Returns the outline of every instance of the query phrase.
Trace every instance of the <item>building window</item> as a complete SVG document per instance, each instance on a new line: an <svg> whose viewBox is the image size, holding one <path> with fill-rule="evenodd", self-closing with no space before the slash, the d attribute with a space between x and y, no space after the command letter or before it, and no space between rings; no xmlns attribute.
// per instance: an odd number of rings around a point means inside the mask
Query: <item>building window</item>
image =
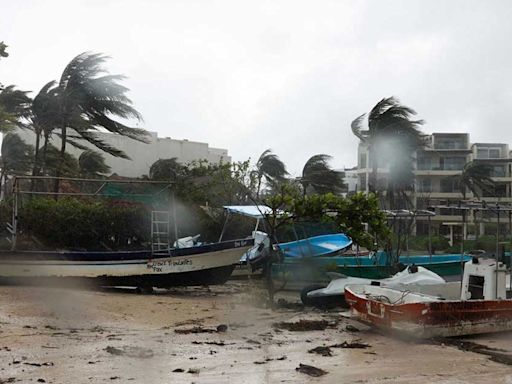
<svg viewBox="0 0 512 384"><path fill-rule="evenodd" d="M455 193L460 192L460 189L458 181L456 179L448 177L448 178L441 179L440 184L440 192L445 193Z"/></svg>
<svg viewBox="0 0 512 384"><path fill-rule="evenodd" d="M465 139L461 137L459 138L442 138L436 137L435 140L435 149L466 149L466 144Z"/></svg>
<svg viewBox="0 0 512 384"><path fill-rule="evenodd" d="M420 170L431 170L432 168L432 160L430 157L420 156L417 159L417 169Z"/></svg>
<svg viewBox="0 0 512 384"><path fill-rule="evenodd" d="M359 191L366 191L366 174L363 174L359 176L360 184L358 188Z"/></svg>
<svg viewBox="0 0 512 384"><path fill-rule="evenodd" d="M359 168L366 168L367 164L367 158L366 154L360 154L359 159Z"/></svg>
<svg viewBox="0 0 512 384"><path fill-rule="evenodd" d="M501 158L501 153L500 148L499 148L482 147L477 149L477 158L482 159L494 159Z"/></svg>
<svg viewBox="0 0 512 384"><path fill-rule="evenodd" d="M463 169L466 162L466 158L464 157L443 157L441 158L440 159L440 169L443 170L461 170Z"/></svg>
<svg viewBox="0 0 512 384"><path fill-rule="evenodd" d="M419 192L432 192L432 190L431 179L419 179L417 182L418 193Z"/></svg>
<svg viewBox="0 0 512 384"><path fill-rule="evenodd" d="M492 166L491 177L506 177L506 167L503 165Z"/></svg>

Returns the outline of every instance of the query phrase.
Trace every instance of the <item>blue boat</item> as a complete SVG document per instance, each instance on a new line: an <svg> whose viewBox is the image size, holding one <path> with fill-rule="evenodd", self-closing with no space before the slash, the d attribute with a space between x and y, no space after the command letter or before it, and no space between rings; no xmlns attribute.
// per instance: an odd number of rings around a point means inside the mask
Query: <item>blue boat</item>
<svg viewBox="0 0 512 384"><path fill-rule="evenodd" d="M317 257L327 256L336 254L346 250L351 246L353 242L349 237L342 233L338 233L336 234L329 234L316 236L301 240L284 243L280 243L277 245L285 257L290 258Z"/></svg>

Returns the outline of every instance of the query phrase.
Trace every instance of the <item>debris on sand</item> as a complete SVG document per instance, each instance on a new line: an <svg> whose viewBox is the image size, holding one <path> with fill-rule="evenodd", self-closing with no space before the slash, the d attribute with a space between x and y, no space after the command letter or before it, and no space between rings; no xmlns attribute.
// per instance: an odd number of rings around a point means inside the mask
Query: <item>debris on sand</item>
<svg viewBox="0 0 512 384"><path fill-rule="evenodd" d="M187 373L194 374L199 374L200 370L196 368L189 368L187 372Z"/></svg>
<svg viewBox="0 0 512 384"><path fill-rule="evenodd" d="M284 329L290 331L307 331L320 330L324 330L331 324L325 320L308 320L302 319L296 322L284 322L274 323L273 326L278 329Z"/></svg>
<svg viewBox="0 0 512 384"><path fill-rule="evenodd" d="M347 324L345 328L347 331L352 332L359 332L360 330L356 327L350 324Z"/></svg>
<svg viewBox="0 0 512 384"><path fill-rule="evenodd" d="M151 349L129 346L124 346L119 348L110 346L107 346L104 350L109 353L113 355L125 356L139 358L149 358L153 357L154 353Z"/></svg>
<svg viewBox="0 0 512 384"><path fill-rule="evenodd" d="M191 328L183 329L175 329L174 332L178 334L188 334L209 333L222 333L226 332L228 328L226 324L222 324L214 328L210 328L199 326L195 326Z"/></svg>
<svg viewBox="0 0 512 384"><path fill-rule="evenodd" d="M203 341L205 342L197 341L192 341L192 344L199 345L204 345L202 344L209 345L224 346L229 345L233 345L236 343L229 343L227 344L223 341Z"/></svg>
<svg viewBox="0 0 512 384"><path fill-rule="evenodd" d="M332 356L332 350L327 346L318 346L318 347L308 350L308 353L315 353L325 357L330 356L328 357Z"/></svg>
<svg viewBox="0 0 512 384"><path fill-rule="evenodd" d="M184 372L184 369L181 368L177 368L175 369L171 372L182 373Z"/></svg>
<svg viewBox="0 0 512 384"><path fill-rule="evenodd" d="M306 374L313 377L319 377L324 375L328 373L328 372L319 368L313 366L300 363L298 368L297 366L296 371Z"/></svg>
<svg viewBox="0 0 512 384"><path fill-rule="evenodd" d="M359 349L363 349L371 347L371 345L357 341L351 342L344 341L344 342L337 344L332 345L329 347L334 348L340 348Z"/></svg>
<svg viewBox="0 0 512 384"><path fill-rule="evenodd" d="M199 326L194 326L194 327L186 329L175 329L174 332L180 334L188 334L207 333L214 333L218 331L215 329L207 328Z"/></svg>
<svg viewBox="0 0 512 384"><path fill-rule="evenodd" d="M288 309L296 311L300 311L304 310L304 304L297 302L291 302L286 300L282 298L281 298L277 300L276 307L279 309Z"/></svg>
<svg viewBox="0 0 512 384"><path fill-rule="evenodd" d="M36 363L25 362L22 364L26 365L39 367L44 366L54 366L54 363L52 362Z"/></svg>
<svg viewBox="0 0 512 384"><path fill-rule="evenodd" d="M490 360L503 364L512 365L512 354L506 350L487 346L473 342L469 341L454 340L448 339L444 339L441 341L445 344L456 346L459 350L468 351L485 355L490 357Z"/></svg>
<svg viewBox="0 0 512 384"><path fill-rule="evenodd" d="M287 359L287 356L285 355L282 356L277 358L267 358L263 361L254 361L253 363L258 365L265 364L268 362L273 361L282 361Z"/></svg>

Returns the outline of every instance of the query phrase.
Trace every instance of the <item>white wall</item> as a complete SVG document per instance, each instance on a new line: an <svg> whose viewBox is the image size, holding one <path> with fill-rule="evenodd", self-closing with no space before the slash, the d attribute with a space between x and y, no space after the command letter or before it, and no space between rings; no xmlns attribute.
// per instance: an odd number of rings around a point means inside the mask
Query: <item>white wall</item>
<svg viewBox="0 0 512 384"><path fill-rule="evenodd" d="M186 140L177 140L169 138L158 138L156 132L149 132L147 138L149 142L148 144L137 141L123 136L100 132L98 137L116 148L124 151L132 160L128 160L114 157L104 153L106 162L111 168L111 173L115 173L121 176L130 177L139 177L143 175L148 175L150 166L157 160L176 157L181 164L186 164L194 160L206 160L211 163L227 162L232 161L226 149L212 148L206 143L195 142ZM30 144L34 145L35 141L35 135L31 132L27 130L23 130L17 132L24 141ZM67 144L67 151L78 157L82 151ZM58 137L52 137L52 144L60 148L60 141ZM93 149L100 151L88 143L83 144Z"/></svg>

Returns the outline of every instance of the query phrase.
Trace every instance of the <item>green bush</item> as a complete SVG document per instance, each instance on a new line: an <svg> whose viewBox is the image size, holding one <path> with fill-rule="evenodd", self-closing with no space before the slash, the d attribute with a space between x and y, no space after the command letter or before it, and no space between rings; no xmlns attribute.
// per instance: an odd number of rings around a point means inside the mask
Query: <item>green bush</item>
<svg viewBox="0 0 512 384"><path fill-rule="evenodd" d="M132 248L143 245L149 240L150 230L149 212L140 204L127 202L105 201L93 201L85 199L67 198L57 200L45 198L34 198L19 208L19 228L24 235L34 236L42 243L47 246L86 249L91 250Z"/></svg>

